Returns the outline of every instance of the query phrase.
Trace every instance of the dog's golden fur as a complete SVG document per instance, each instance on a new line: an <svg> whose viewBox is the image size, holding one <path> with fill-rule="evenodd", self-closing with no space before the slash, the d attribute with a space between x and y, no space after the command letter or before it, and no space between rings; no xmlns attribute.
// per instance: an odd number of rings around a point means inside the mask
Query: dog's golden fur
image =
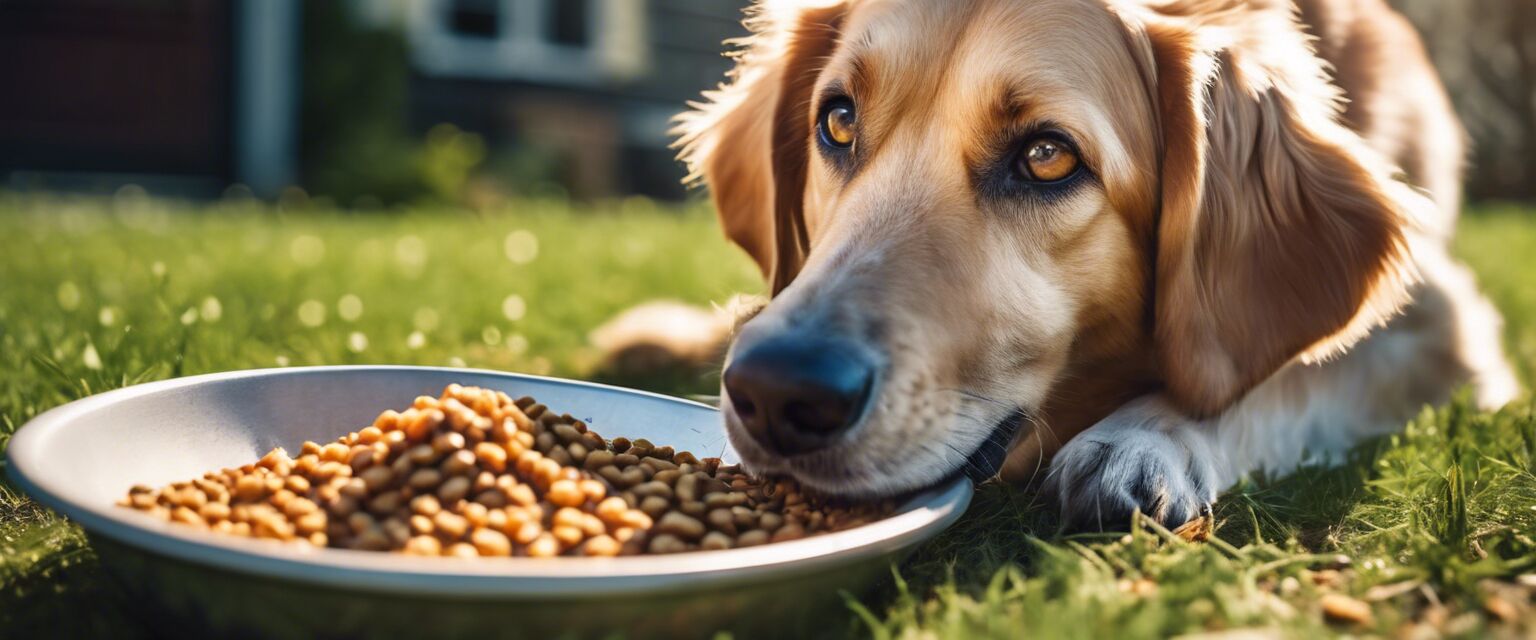
<svg viewBox="0 0 1536 640"><path fill-rule="evenodd" d="M910 489L952 472L1014 411L1029 416L1032 425L1015 444L1004 474L1024 480L1083 431L1142 428L1170 438L1179 428L1215 432L1286 377L1360 361L1358 376L1394 375L1370 368L1371 339L1413 297L1449 301L1409 313L1454 347L1435 352L1452 364L1380 413L1387 421L1470 380L1495 404L1515 392L1502 359L1455 337L1498 327L1474 291L1443 292L1459 268L1442 256L1459 201L1462 138L1446 97L1412 30L1379 0L1042 0L764 0L755 7L729 81L680 119L681 156L713 196L726 235L756 259L775 297L746 332L802 323L874 344L889 357L874 407L853 434L859 447L781 460L732 435L747 463L835 491L870 494ZM1062 500L1093 498L1095 516L1134 507L1176 520L1233 474L1296 461L1263 455L1188 483L1172 461L1106 454L1094 464L1126 469L1063 471L1104 477L1056 477ZM1023 130L1048 124L1070 135L1090 176L1060 196L997 195L986 182ZM847 166L837 166L816 144L819 105L836 93L858 105L858 138ZM1206 442L1153 443L1173 456L1248 459ZM897 455L910 460L897 471L881 462ZM1287 402L1264 409L1284 422Z"/></svg>

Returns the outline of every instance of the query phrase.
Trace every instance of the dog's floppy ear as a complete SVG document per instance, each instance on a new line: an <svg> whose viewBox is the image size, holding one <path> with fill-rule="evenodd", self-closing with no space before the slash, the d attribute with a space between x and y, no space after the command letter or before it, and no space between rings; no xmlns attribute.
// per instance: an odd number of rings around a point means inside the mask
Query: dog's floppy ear
<svg viewBox="0 0 1536 640"><path fill-rule="evenodd" d="M1308 362L1333 355L1397 312L1414 277L1407 237L1429 200L1393 177L1395 170L1338 120L1340 95L1294 19L1288 1L1177 0L1133 28L1151 67L1163 141L1161 206L1156 247L1155 336L1167 391L1179 406L1197 416L1218 413L1297 356Z"/></svg>
<svg viewBox="0 0 1536 640"><path fill-rule="evenodd" d="M788 285L799 271L808 249L803 213L810 124L807 114L811 92L820 69L832 52L846 7L840 2L793 0L763 0L750 9L746 24L753 34L741 41L734 68L719 89L705 93L705 102L693 104L694 110L679 117L676 132L682 158L690 168L690 181L704 182L710 188L725 234L755 259L775 294Z"/></svg>

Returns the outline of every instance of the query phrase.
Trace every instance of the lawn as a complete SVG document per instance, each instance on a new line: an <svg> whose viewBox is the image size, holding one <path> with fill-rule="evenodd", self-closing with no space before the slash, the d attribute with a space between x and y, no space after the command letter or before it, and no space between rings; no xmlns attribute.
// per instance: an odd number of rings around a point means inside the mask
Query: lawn
<svg viewBox="0 0 1536 640"><path fill-rule="evenodd" d="M666 208L636 199L575 210L561 202L523 202L504 211L475 213L425 208L364 214L333 211L299 202L270 207L246 201L191 204L129 196L108 200L0 195L0 396L0 448L12 430L42 411L75 398L141 381L240 368L355 363L397 363L480 367L577 377L598 376L598 355L586 344L587 331L629 305L663 296L705 304L761 288L753 265L722 240L706 207ZM872 593L849 598L846 617L826 625L830 636L955 637L1040 635L1051 637L1142 637L1241 629L1284 635L1351 634L1420 637L1536 634L1536 423L1530 403L1486 415L1457 404L1426 410L1402 435L1360 447L1351 463L1336 469L1303 469L1284 479L1252 479L1230 490L1220 505L1214 538L1191 544L1148 524L1128 534L1061 537L1029 493L986 485L961 523L892 570L892 578ZM43 629L62 636L136 637L138 608L105 583L81 531L0 483L0 637L26 637ZM1507 344L1529 382L1536 358L1536 212L1487 206L1466 218L1457 246L1508 318ZM702 375L654 381L649 387L675 394L713 393L718 380Z"/></svg>

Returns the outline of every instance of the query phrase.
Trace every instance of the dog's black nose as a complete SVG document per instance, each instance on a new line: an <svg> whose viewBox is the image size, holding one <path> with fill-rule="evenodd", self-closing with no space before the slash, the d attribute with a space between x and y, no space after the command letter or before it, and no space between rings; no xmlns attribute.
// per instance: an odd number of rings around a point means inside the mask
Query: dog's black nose
<svg viewBox="0 0 1536 640"><path fill-rule="evenodd" d="M757 342L735 356L723 374L724 385L734 410L744 427L759 444L780 455L792 455L824 448L859 420L869 399L875 375L875 366L857 347L843 340L782 334Z"/></svg>

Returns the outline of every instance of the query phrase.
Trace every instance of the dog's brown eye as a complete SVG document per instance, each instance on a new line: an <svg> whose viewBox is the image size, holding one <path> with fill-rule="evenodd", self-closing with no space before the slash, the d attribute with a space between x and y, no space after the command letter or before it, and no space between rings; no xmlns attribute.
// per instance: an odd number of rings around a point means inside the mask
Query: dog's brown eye
<svg viewBox="0 0 1536 640"><path fill-rule="evenodd" d="M855 140L856 115L853 104L844 102L832 105L824 111L820 125L822 136L827 145L839 148L849 148Z"/></svg>
<svg viewBox="0 0 1536 640"><path fill-rule="evenodd" d="M1040 182L1056 182L1072 176L1078 169L1080 161L1075 151L1064 142L1050 137L1041 137L1030 141L1025 147L1018 160L1018 170L1023 177Z"/></svg>

